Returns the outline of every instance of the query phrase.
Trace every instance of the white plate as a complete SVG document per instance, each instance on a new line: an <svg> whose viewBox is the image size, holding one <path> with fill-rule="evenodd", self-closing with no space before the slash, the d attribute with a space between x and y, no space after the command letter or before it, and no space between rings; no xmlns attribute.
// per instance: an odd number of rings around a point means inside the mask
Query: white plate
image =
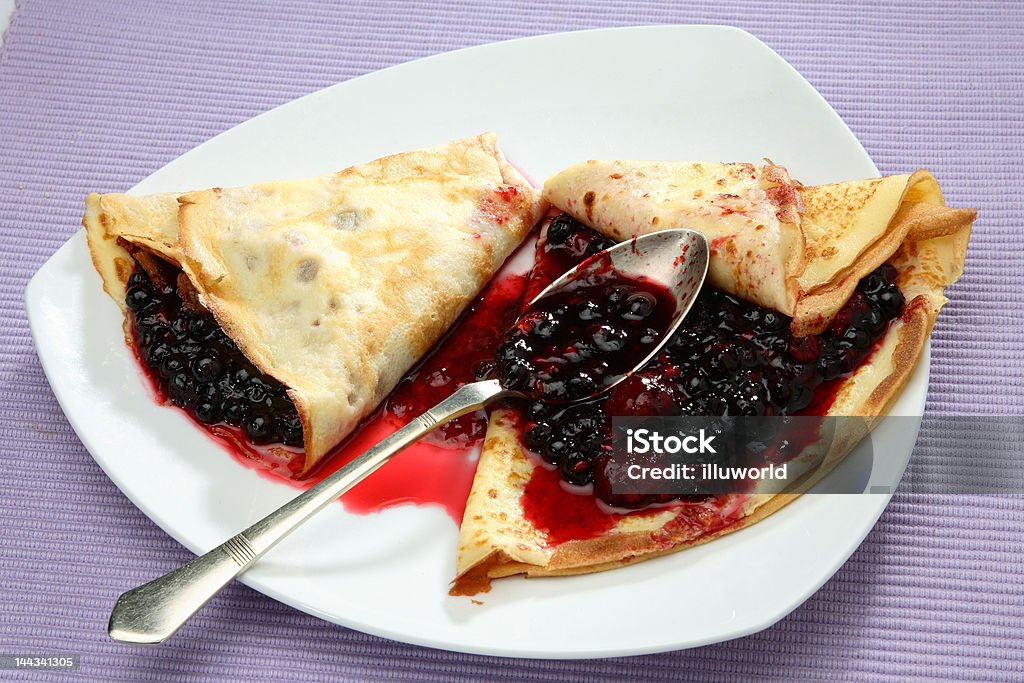
<svg viewBox="0 0 1024 683"><path fill-rule="evenodd" d="M374 73L301 98L242 124L178 158L136 186L132 193L180 190L326 172L392 153L494 129L508 157L539 181L567 165L588 158L648 158L754 160L770 156L806 183L876 176L876 167L844 124L815 90L775 53L747 33L729 27L671 26L606 30L542 36L448 53ZM597 657L664 651L721 641L761 630L790 612L821 586L858 546L889 501L886 495L807 496L756 526L686 552L606 573L571 578L499 580L480 605L445 593L454 570L457 527L440 509L404 507L361 517L333 504L272 552L242 579L257 590L328 621L397 640L472 653L537 657ZM66 415L92 456L123 492L156 523L193 552L204 552L292 497L297 492L236 463L180 412L155 405L121 336L119 312L102 291L79 232L40 269L25 291L30 322L43 368ZM927 358L901 396L895 412L920 415L927 386ZM916 434L883 429L874 440L906 465Z"/></svg>

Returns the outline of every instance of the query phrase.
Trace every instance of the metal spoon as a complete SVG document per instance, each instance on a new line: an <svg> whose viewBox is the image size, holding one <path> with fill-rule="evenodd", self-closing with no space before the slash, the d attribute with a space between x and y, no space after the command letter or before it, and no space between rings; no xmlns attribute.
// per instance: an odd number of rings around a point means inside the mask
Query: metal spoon
<svg viewBox="0 0 1024 683"><path fill-rule="evenodd" d="M235 577L249 568L267 551L321 509L378 469L404 448L440 425L460 416L477 410L497 399L524 395L503 388L496 378L464 385L447 398L277 510L207 553L159 578L122 594L112 610L108 627L109 637L122 642L146 644L162 643L177 631L193 614ZM676 296L676 309L663 339L635 369L647 363L672 336L696 299L708 269L708 245L702 234L689 230L675 229L653 233L619 244L584 262L555 281L535 298L530 305L598 267L606 267L609 258L613 268L626 275L643 276L668 288ZM630 373L626 373L588 398L607 391Z"/></svg>

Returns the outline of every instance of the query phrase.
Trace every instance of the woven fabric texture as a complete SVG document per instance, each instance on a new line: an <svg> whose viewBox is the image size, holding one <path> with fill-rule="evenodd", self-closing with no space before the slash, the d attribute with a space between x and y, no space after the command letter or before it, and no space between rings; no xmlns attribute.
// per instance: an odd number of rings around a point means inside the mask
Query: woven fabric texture
<svg viewBox="0 0 1024 683"><path fill-rule="evenodd" d="M1024 680L1024 497L898 494L861 548L818 593L776 626L747 638L688 651L600 661L527 661L461 655L396 643L326 624L235 584L223 592L168 645L150 650L119 646L104 636L108 612L119 592L188 559L188 554L132 506L96 466L68 425L39 367L21 300L26 281L78 227L86 192L123 190L202 141L254 115L309 92L383 67L469 45L557 31L654 23L721 23L746 28L789 60L836 108L885 174L926 167L940 177L950 203L980 210L966 270L934 332L929 415L1024 414L1024 249L1021 244L1024 209L1024 7L1018 2L907 1L900 3L798 0L659 3L634 0L549 4L535 0L471 3L278 0L274 2L126 2L26 0L19 2L0 53L0 432L4 458L0 502L0 653L81 653L83 663L74 680L131 681L185 680L608 681L939 679ZM956 457L947 427L933 419L922 430L912 466ZM0 671L1 679L56 680L68 674Z"/></svg>

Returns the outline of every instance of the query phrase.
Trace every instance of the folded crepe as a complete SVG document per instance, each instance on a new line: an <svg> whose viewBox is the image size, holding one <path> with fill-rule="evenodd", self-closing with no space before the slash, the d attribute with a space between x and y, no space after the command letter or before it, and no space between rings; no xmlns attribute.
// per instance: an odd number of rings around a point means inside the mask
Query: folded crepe
<svg viewBox="0 0 1024 683"><path fill-rule="evenodd" d="M853 292L859 280L894 255L901 245L944 235L965 234L974 218L974 211L946 207L937 180L927 171L805 188L791 178L785 168L772 164L647 161L587 161L564 170L544 183L544 199L589 226L619 240L664 229L682 227L698 230L707 236L711 249L709 281L722 290L793 317L792 332L798 336L821 333Z"/></svg>
<svg viewBox="0 0 1024 683"><path fill-rule="evenodd" d="M540 210L538 192L503 158L492 133L431 148L395 155L325 176L187 193L133 197L121 194L89 195L84 219L91 256L107 292L124 311L126 286L136 258L155 256L183 270L199 300L255 367L282 382L302 421L305 456L303 471L308 471L378 405L416 361L432 347L535 224ZM125 333L130 342L131 328L126 315Z"/></svg>
<svg viewBox="0 0 1024 683"><path fill-rule="evenodd" d="M839 382L828 416L862 416L837 422L831 441L812 444L807 448L823 450L817 465L787 493L722 494L708 500L618 516L609 529L592 538L557 541L558 534L537 526L523 510L524 490L540 466L528 455L519 435L523 418L513 406L493 411L460 533L453 596L489 591L491 579L517 574L552 576L607 570L692 547L756 523L785 506L828 474L888 411L912 373L945 298L942 290L961 276L974 210L945 208L937 181L928 172L805 188L791 180L781 167L740 164L679 164L663 162L590 162L569 168L548 181L543 193L555 206L593 228L619 240L663 228L690 227L705 233L714 248L710 271L711 284L794 317L794 333L819 331L851 295L859 279L885 261L894 266L906 303L903 315L892 322L867 360Z"/></svg>

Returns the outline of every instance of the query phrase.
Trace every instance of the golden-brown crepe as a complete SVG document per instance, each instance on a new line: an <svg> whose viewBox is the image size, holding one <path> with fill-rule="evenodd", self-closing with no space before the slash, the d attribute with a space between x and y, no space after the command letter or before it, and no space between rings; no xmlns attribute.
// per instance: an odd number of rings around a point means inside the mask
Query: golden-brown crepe
<svg viewBox="0 0 1024 683"><path fill-rule="evenodd" d="M491 133L436 147L391 156L329 175L233 188L135 198L125 195L89 195L84 221L92 257L109 295L125 309L125 284L134 266L128 249L144 249L183 269L200 300L253 364L285 385L302 421L307 471L377 406L410 367L437 341L534 225L540 210L538 194L501 154Z"/></svg>
<svg viewBox="0 0 1024 683"><path fill-rule="evenodd" d="M973 211L944 207L940 186L928 171L808 188L791 179L785 168L771 164L645 161L588 161L565 169L544 183L544 197L554 206L595 229L619 240L668 228L685 227L705 233L711 248L709 282L725 291L791 316L794 335L817 334L824 330L863 277L894 254L904 241L960 232L973 221Z"/></svg>
<svg viewBox="0 0 1024 683"><path fill-rule="evenodd" d="M622 515L609 530L594 538L554 542L523 513L522 494L536 467L520 441L520 418L513 407L494 410L460 532L456 576L450 592L462 596L489 590L491 579L516 574L535 576L587 573L604 570L692 547L754 523L777 511L827 474L889 409L911 374L945 299L942 290L961 275L974 210L945 208L937 183L928 172L815 187L801 188L775 167L758 169L748 165L591 162L566 170L547 182L544 193L554 205L601 232L621 240L659 228L690 227L703 231L712 243L722 237L742 251L716 248L713 284L772 308L805 316L796 329L814 329L837 312L862 276L887 261L898 269L898 285L907 300L904 314L893 322L869 358L841 382L827 415L864 416L863 420L840 420L823 462L788 494L732 494L637 515ZM795 202L786 190L773 222L771 187L792 187L800 194ZM716 212L724 193L736 212ZM766 250L748 256L747 248ZM777 236L761 242L761 233ZM785 272L774 270L780 264L788 264ZM802 242L798 255L789 251ZM798 228L799 236L784 234Z"/></svg>

